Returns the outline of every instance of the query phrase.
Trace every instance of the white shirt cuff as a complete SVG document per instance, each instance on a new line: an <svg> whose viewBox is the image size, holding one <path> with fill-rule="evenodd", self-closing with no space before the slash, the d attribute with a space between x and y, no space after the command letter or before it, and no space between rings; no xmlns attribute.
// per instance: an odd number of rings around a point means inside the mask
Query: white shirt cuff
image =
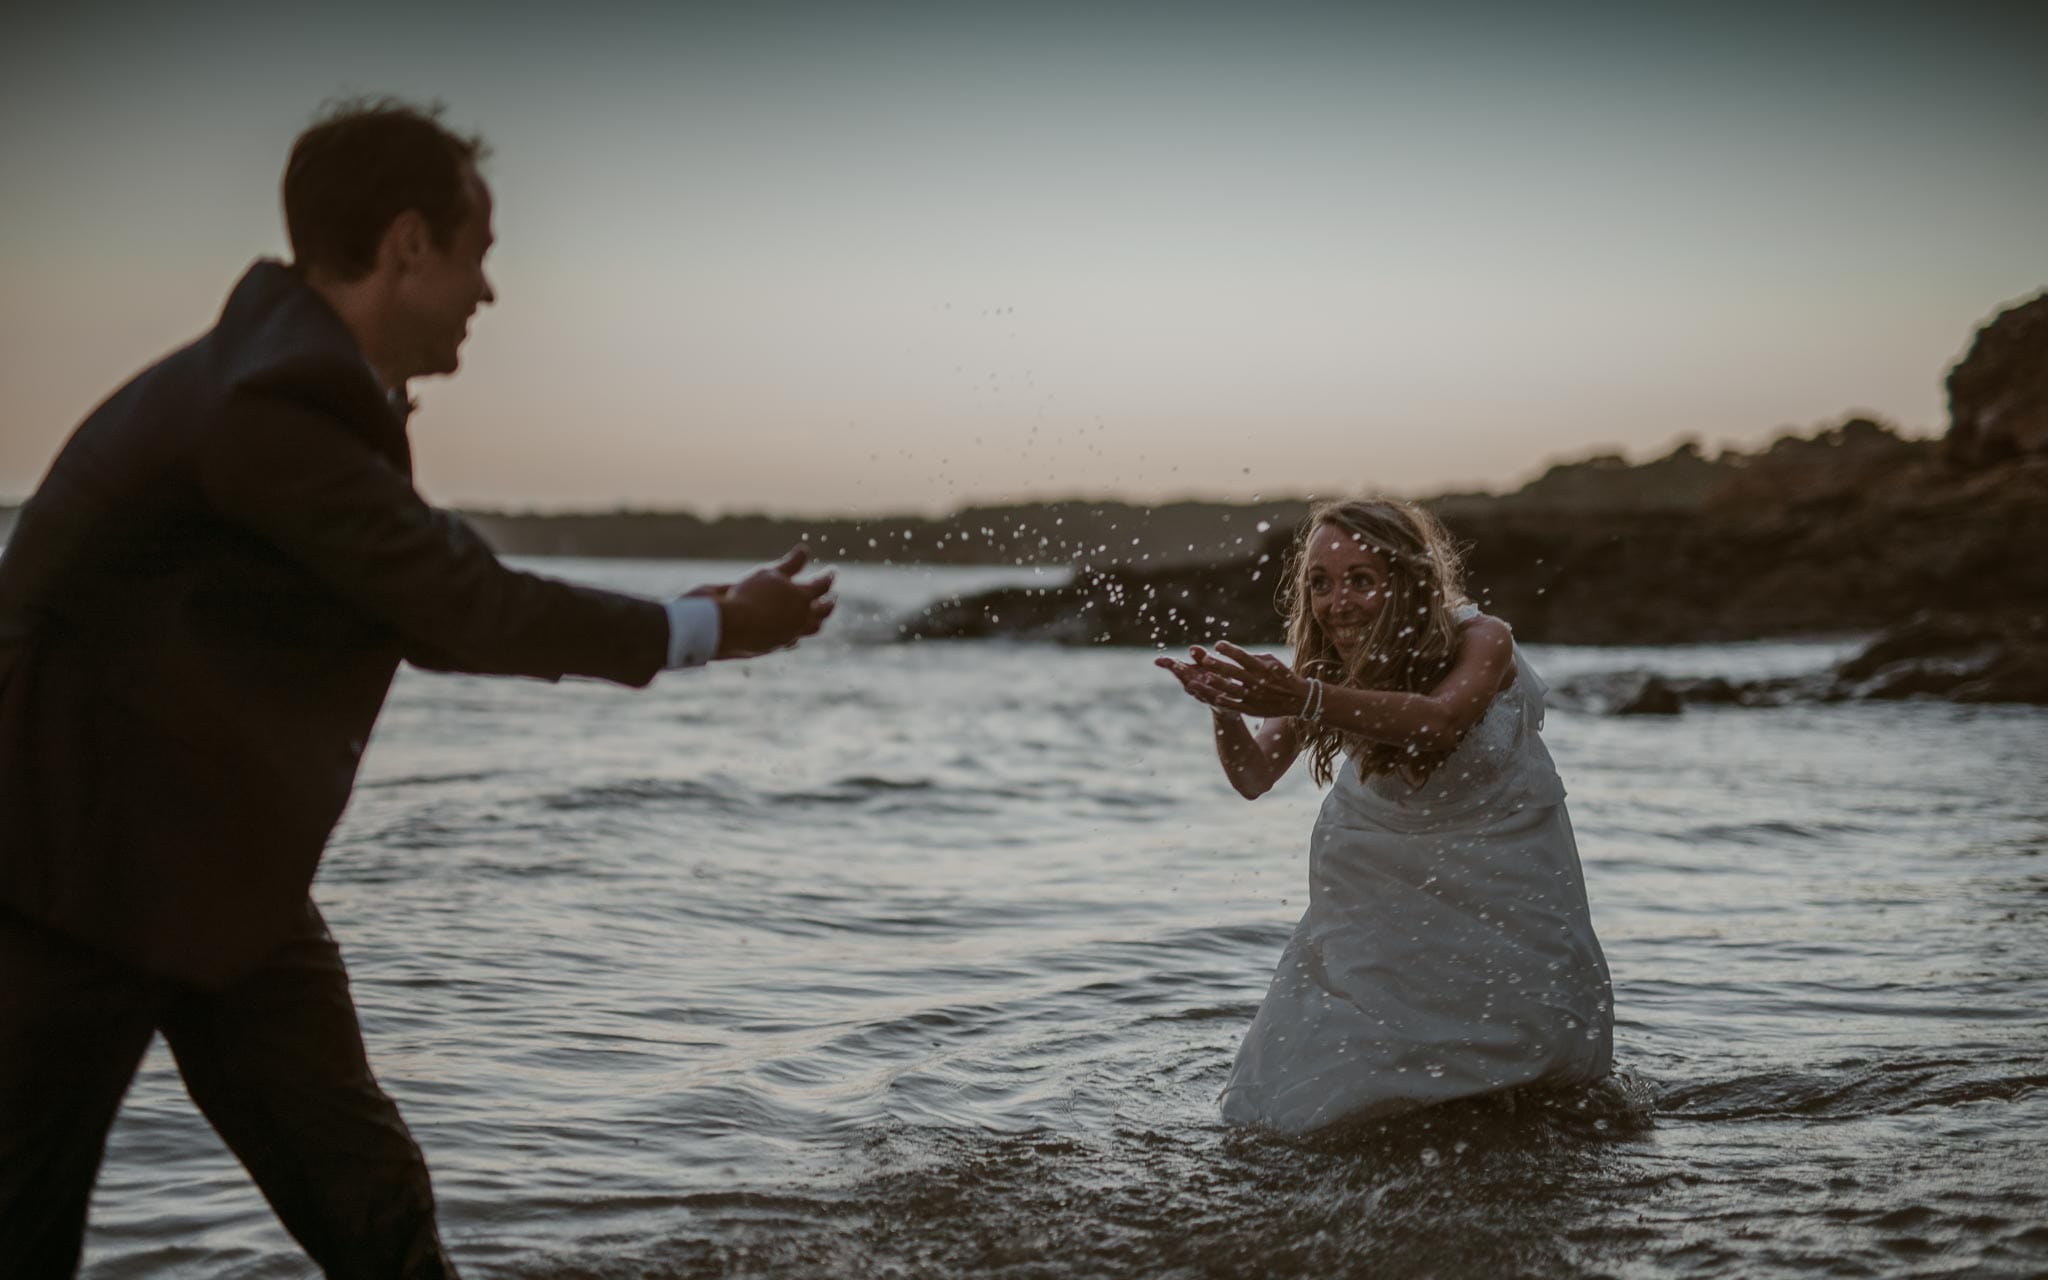
<svg viewBox="0 0 2048 1280"><path fill-rule="evenodd" d="M679 596L665 602L669 625L669 639L666 669L675 669L705 665L715 657L720 643L720 615L716 602L706 597Z"/></svg>

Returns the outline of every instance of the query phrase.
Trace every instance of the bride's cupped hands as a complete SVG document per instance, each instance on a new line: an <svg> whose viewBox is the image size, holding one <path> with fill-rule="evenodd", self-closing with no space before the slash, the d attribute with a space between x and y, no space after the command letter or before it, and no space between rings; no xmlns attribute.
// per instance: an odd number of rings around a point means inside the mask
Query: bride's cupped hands
<svg viewBox="0 0 2048 1280"><path fill-rule="evenodd" d="M1252 653L1228 641L1218 641L1213 652L1199 645L1192 648L1187 662L1164 655L1155 659L1155 665L1173 674L1190 696L1215 710L1262 717L1291 716L1303 709L1311 684L1276 656Z"/></svg>

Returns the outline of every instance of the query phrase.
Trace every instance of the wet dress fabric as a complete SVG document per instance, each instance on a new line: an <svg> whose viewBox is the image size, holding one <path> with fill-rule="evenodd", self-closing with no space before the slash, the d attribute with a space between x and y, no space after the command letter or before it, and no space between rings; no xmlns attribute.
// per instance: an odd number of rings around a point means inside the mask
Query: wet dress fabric
<svg viewBox="0 0 2048 1280"><path fill-rule="evenodd" d="M1321 809L1311 840L1309 905L1281 957L1267 994L1241 1046L1219 1103L1225 1121L1295 1134L1521 1086L1586 1084L1609 1073L1613 1008L1608 971L1592 922L1563 787L1541 735L1545 686L1517 647L1514 679L1422 787L1388 773L1364 781L1346 760Z"/></svg>

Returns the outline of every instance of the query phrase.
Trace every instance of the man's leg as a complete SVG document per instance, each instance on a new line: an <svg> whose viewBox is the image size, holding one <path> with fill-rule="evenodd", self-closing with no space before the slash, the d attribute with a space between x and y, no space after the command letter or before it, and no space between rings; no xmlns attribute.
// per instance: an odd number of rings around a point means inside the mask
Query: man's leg
<svg viewBox="0 0 2048 1280"><path fill-rule="evenodd" d="M332 1280L452 1277L455 1273L438 1238L427 1168L393 1103L379 1088L368 1066L341 956L310 900L304 926L254 973L221 990L185 992L173 1001L162 1024L190 1095L248 1170L285 1225Z"/></svg>
<svg viewBox="0 0 2048 1280"><path fill-rule="evenodd" d="M73 1276L78 1264L90 1195L111 1122L153 1033L153 1017L162 987L94 951L0 911L0 1272L25 1280Z"/></svg>

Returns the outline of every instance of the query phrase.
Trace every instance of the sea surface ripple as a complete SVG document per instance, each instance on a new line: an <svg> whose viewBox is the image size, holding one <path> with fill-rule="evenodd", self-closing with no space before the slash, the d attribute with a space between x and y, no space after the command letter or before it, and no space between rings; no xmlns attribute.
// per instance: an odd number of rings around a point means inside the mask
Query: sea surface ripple
<svg viewBox="0 0 2048 1280"><path fill-rule="evenodd" d="M470 1277L919 1276L2012 1276L2048 1274L2048 723L2040 710L1923 702L1760 709L1694 708L1670 720L1551 712L1547 736L1568 785L1595 914L1617 985L1616 1082L1580 1096L1490 1101L1292 1144L1222 1128L1212 1102L1304 898L1306 839L1319 794L1299 775L1255 805L1229 792L1212 760L1205 715L1139 652L993 642L888 644L888 619L930 598L1033 572L850 566L829 633L789 654L660 679L651 690L401 673L315 891L348 958L373 1062L429 1155L449 1248ZM117 1120L92 1208L87 1276L298 1277L314 1272L191 1104L158 1043ZM1550 677L1624 667L1755 676L1822 668L1840 643L1531 651ZM733 571L717 564L545 561L541 570L657 594Z"/></svg>

